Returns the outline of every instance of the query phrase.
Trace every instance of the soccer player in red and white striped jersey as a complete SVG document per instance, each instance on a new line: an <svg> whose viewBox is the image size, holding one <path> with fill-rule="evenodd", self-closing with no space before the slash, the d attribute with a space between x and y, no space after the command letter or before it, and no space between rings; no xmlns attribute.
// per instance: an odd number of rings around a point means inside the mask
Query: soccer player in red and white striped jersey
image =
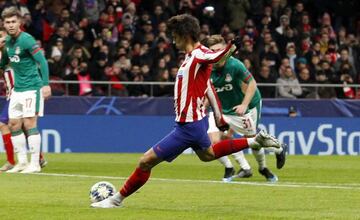
<svg viewBox="0 0 360 220"><path fill-rule="evenodd" d="M11 133L10 129L8 125L9 118L8 114L8 110L10 94L12 90L13 86L13 73L12 69L8 68L3 72L6 88L6 93L7 99L5 104L3 107L0 117L0 131L2 135L4 145L5 153L6 151L7 160L5 164L0 168L0 172L4 172L13 168L15 164L14 154L14 150L11 138Z"/></svg>
<svg viewBox="0 0 360 220"><path fill-rule="evenodd" d="M235 45L230 44L224 49L217 52L213 52L200 44L199 39L200 28L198 20L190 15L185 14L172 17L168 22L168 28L172 35L177 48L186 52L186 56L184 61L178 71L175 86L174 101L176 116L174 129L166 136L146 152L141 158L137 167L117 194L99 202L91 204L91 207L98 208L113 208L120 207L124 199L136 191L146 183L149 178L152 168L163 161L171 162L173 160L186 149L191 147L202 161L211 161L221 157L250 147L256 149L261 146L279 148L280 144L276 139L264 133L260 133L254 138L245 138L228 140L212 145L207 134L208 122L204 107L204 100L207 93L212 64L220 61L230 55L236 49ZM218 127L223 126L221 118L218 118ZM212 100L217 97L209 96L210 103L214 103Z"/></svg>

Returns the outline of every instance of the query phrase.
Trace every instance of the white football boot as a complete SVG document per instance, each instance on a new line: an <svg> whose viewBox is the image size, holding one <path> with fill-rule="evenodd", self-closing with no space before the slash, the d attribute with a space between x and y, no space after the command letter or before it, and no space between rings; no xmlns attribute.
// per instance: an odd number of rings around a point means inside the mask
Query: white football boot
<svg viewBox="0 0 360 220"><path fill-rule="evenodd" d="M26 163L20 163L16 164L12 169L6 171L6 173L17 173L21 171L22 171L27 168L28 164Z"/></svg>
<svg viewBox="0 0 360 220"><path fill-rule="evenodd" d="M9 170L13 168L15 166L13 165L8 162L7 162L0 168L0 172L4 172Z"/></svg>
<svg viewBox="0 0 360 220"><path fill-rule="evenodd" d="M120 198L120 194L119 192L114 195L106 199L99 202L92 203L90 206L93 208L118 208L122 206L122 202Z"/></svg>
<svg viewBox="0 0 360 220"><path fill-rule="evenodd" d="M20 172L21 173L27 174L28 173L37 173L41 171L41 168L39 164L29 164L25 169Z"/></svg>
<svg viewBox="0 0 360 220"><path fill-rule="evenodd" d="M259 145L259 147L269 148L270 147L277 148L281 148L281 143L273 136L267 133L263 130L262 130L255 136L255 140Z"/></svg>

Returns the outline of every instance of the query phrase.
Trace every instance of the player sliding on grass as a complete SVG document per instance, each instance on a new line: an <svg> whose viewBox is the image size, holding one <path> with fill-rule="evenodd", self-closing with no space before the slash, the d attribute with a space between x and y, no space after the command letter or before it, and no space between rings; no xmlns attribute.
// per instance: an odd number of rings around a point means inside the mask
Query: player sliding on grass
<svg viewBox="0 0 360 220"><path fill-rule="evenodd" d="M152 168L163 161L171 162L173 160L186 149L191 147L202 161L211 161L226 155L237 152L250 147L257 150L261 147L271 147L280 148L279 142L271 136L262 131L253 138L246 138L227 140L211 145L207 132L208 126L208 120L205 112L204 101L208 87L210 83L209 77L211 72L212 64L220 61L230 55L237 47L232 44L227 45L226 48L217 52L213 52L207 48L201 45L199 41L200 29L198 20L192 16L184 14L172 17L168 22L168 28L172 35L177 48L186 52L186 57L179 69L177 75L174 90L174 101L176 117L176 121L174 129L166 136L146 152L141 158L136 169L125 183L118 193L111 197L99 202L91 204L91 207L100 208L111 208L120 207L124 199L136 191L146 183L150 176ZM217 119L220 127L221 125L221 120Z"/></svg>
<svg viewBox="0 0 360 220"><path fill-rule="evenodd" d="M11 135L12 142L14 146L14 150L17 154L18 158L18 164L7 172L12 173L17 172L28 173L41 172L40 161L40 149L41 139L40 134L37 128L37 117L43 115L44 99L51 97L51 90L49 84L49 75L47 62L39 46L33 37L27 33L21 31L21 15L19 10L15 7L9 7L2 10L2 17L5 29L8 35L5 40L5 45L3 45L0 67L3 71L8 64L14 70L14 88L11 94L9 106L9 112ZM31 157L30 165L27 160L26 139L29 146ZM25 129L26 136L22 130Z"/></svg>
<svg viewBox="0 0 360 220"><path fill-rule="evenodd" d="M210 113L209 122L209 128L208 133L212 144L216 144L223 138L232 137L233 132L246 137L254 137L257 132L257 128L260 118L262 101L260 92L257 87L256 83L251 74L246 68L243 63L234 57L230 56L227 60L214 64L211 75L211 81L214 86L209 89L215 89L221 103L215 106L221 106L224 120L230 125L230 129L226 135L219 130L214 122L214 116L213 112ZM251 168L242 151L231 154L239 164L241 168L235 176L234 168L229 158L225 156L218 159L225 167L224 182L230 182L233 177L247 178L252 176ZM270 182L275 182L279 179L268 169L266 165L264 149L251 149L259 166L259 172ZM205 45L215 52L222 50L226 47L225 39L220 35L213 35L206 39ZM281 149L274 149L277 160L277 166L280 170L285 162L286 150Z"/></svg>

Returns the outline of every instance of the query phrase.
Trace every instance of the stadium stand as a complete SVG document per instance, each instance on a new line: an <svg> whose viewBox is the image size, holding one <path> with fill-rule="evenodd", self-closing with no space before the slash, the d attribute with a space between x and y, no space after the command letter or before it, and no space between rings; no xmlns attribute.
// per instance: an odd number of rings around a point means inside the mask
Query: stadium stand
<svg viewBox="0 0 360 220"><path fill-rule="evenodd" d="M284 88L289 84L301 84L301 93L292 94L291 98L344 98L351 99L360 98L360 90L350 85L360 83L360 16L359 12L360 2L356 0L341 1L311 0L296 1L292 0L229 0L225 1L205 0L156 0L152 1L136 0L20 0L0 1L0 10L11 5L16 5L21 11L24 17L24 30L35 36L44 49L49 64L51 79L60 82L64 80L78 82L74 84L51 83L54 95L99 96L103 95L122 96L173 96L171 83L152 86L147 84L130 84L125 82L173 82L179 65L185 55L174 48L166 26L167 19L173 15L183 13L191 13L199 19L201 26L201 40L212 34L220 33L229 41L239 34L242 38L243 46L235 56L242 60L260 83L271 83L280 82L284 87L279 90L291 92L291 88ZM279 91L269 87L260 87L264 96L270 98L281 97ZM341 84L345 87L307 87L306 84ZM88 81L103 81L113 83L108 85L93 83ZM289 70L293 74L284 74Z"/></svg>

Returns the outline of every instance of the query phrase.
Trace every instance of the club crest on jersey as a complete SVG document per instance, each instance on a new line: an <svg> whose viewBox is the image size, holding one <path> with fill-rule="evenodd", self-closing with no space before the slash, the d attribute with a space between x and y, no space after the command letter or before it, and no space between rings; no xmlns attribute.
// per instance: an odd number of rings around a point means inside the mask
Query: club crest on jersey
<svg viewBox="0 0 360 220"><path fill-rule="evenodd" d="M184 71L183 70L179 70L177 74L177 76L179 79L183 78L183 73Z"/></svg>
<svg viewBox="0 0 360 220"><path fill-rule="evenodd" d="M230 74L228 72L225 77L225 81L227 82L231 82L232 80L232 78Z"/></svg>
<svg viewBox="0 0 360 220"><path fill-rule="evenodd" d="M19 55L21 51L21 50L19 46L18 45L15 49L15 54Z"/></svg>

